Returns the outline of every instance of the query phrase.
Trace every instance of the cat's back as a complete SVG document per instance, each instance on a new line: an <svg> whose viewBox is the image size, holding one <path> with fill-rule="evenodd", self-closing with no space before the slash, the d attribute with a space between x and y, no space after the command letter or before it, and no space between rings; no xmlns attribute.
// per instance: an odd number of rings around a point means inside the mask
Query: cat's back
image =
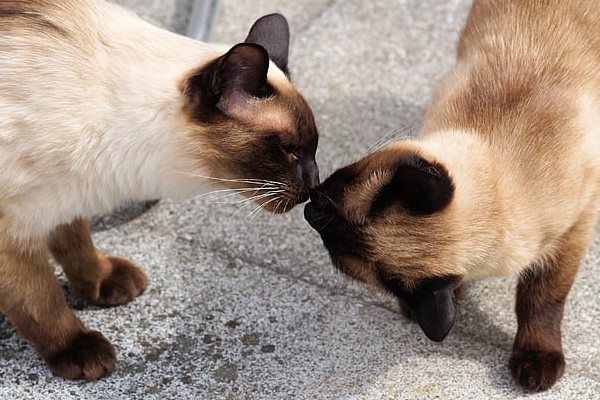
<svg viewBox="0 0 600 400"><path fill-rule="evenodd" d="M161 31L144 22L132 13L114 4L101 0L1 0L0 8L0 66L5 82L19 82L19 74L54 74L53 79L59 79L66 74L70 78L88 77L94 74L106 72L101 68L108 64L108 57L115 59L121 56L118 51L132 54L143 53L144 43L154 35L154 42L163 42L156 39L156 35L160 35ZM131 50L137 47L137 51Z"/></svg>
<svg viewBox="0 0 600 400"><path fill-rule="evenodd" d="M117 17L124 14L110 10L111 5L98 0L1 0L0 5L0 94L0 153L12 154L13 158L31 151L29 147L38 149L40 155L47 153L60 142L68 142L89 123L99 125L104 110L108 91L106 87L107 79L103 78L108 63L107 50L102 48L102 32L107 30L99 25L102 15L108 12Z"/></svg>
<svg viewBox="0 0 600 400"><path fill-rule="evenodd" d="M600 66L600 36L597 29L600 18L600 1L594 0L552 1L536 0L475 0L459 40L456 63L433 100L424 121L421 136L436 135L441 132L463 132L479 141L481 153L486 155L486 169L495 170L504 193L524 210L523 221L535 213L537 221L553 221L562 226L554 217L560 215L570 222L578 212L578 206L593 204L600 199Z"/></svg>
<svg viewBox="0 0 600 400"><path fill-rule="evenodd" d="M529 146L539 148L541 157L561 147L561 142L567 142L564 147L600 151L600 66L600 36L597 31L600 18L600 2L596 0L547 1L543 0L475 0L459 41L457 52L459 76L466 70L464 86L449 90L460 94L455 97L456 102L467 108L481 107L479 112L461 112L474 118L465 125L491 137L491 142L511 148ZM587 144L580 148L576 142Z"/></svg>
<svg viewBox="0 0 600 400"><path fill-rule="evenodd" d="M106 189L107 195L99 201L92 186L82 182L110 182L102 176L115 167L114 157L127 157L120 153L119 141L135 134L142 140L143 134L152 135L155 129L165 133L179 116L176 111L180 100L179 83L184 74L221 54L211 46L150 25L125 9L103 0L0 0L0 217L8 206L19 210L20 215L27 215L26 206L34 210L38 221L47 217L38 205L40 201L51 203L49 198L55 198L69 216L75 212L84 215L114 206L122 195L112 186ZM88 201L77 201L84 196Z"/></svg>
<svg viewBox="0 0 600 400"><path fill-rule="evenodd" d="M577 114L592 113L595 107L600 113L600 38L597 28L600 17L600 2L595 0L553 1L535 0L475 0L460 37L457 49L457 62L434 99L423 131L437 131L447 129L457 129L475 131L497 144L514 148L514 141L519 140L521 145L540 137L554 136L555 141L567 140L565 133ZM521 132L521 137L515 137L515 132ZM591 110L581 112L583 107Z"/></svg>
<svg viewBox="0 0 600 400"><path fill-rule="evenodd" d="M197 67L203 61L218 57L222 52L206 44L167 31L151 25L124 8L104 0L0 0L0 73L3 78L0 82L1 101L19 100L21 104L35 104L41 97L62 96L63 101L58 103L64 111L67 100L72 99L71 105L79 105L91 96L97 104L98 97L113 94L126 86L133 87L139 79L146 86L154 83L158 85L178 78L183 72Z"/></svg>
<svg viewBox="0 0 600 400"><path fill-rule="evenodd" d="M485 50L493 50L494 55L503 55L511 60L517 57L545 57L544 64L552 63L547 54L555 54L559 60L574 55L599 59L600 53L600 38L597 34L597 24L600 19L600 2L593 0L546 1L542 0L474 0L473 4L460 38L458 46L458 58L473 56L472 52L481 52ZM573 58L572 61L583 61Z"/></svg>
<svg viewBox="0 0 600 400"><path fill-rule="evenodd" d="M56 50L58 45L63 46L61 50L68 51L73 48L82 52L91 49L97 39L99 17L107 13L111 13L113 17L126 15L122 12L118 12L119 8L100 0L1 0L0 5L0 53L14 52L24 47L29 50L33 49L40 50L51 47L47 50Z"/></svg>
<svg viewBox="0 0 600 400"><path fill-rule="evenodd" d="M555 1L533 0L475 0L460 37L457 49L457 66L466 70L470 85L484 92L493 103L495 107L499 105L506 107L517 104L519 100L529 98L541 90L578 90L583 88L600 91L600 38L597 27L600 20L600 2L592 0ZM476 103L482 99L472 98Z"/></svg>
<svg viewBox="0 0 600 400"><path fill-rule="evenodd" d="M150 25L126 9L103 0L0 0L0 108L0 139L10 132L20 135L29 135L55 127L57 131L79 133L83 130L82 124L100 125L113 110L126 107L121 102L135 102L141 87L146 93L163 92L165 96L176 96L178 78L187 71L197 67L203 60L216 57L219 53L207 45ZM67 129L63 126L67 122L75 126ZM27 120L29 127L23 126Z"/></svg>

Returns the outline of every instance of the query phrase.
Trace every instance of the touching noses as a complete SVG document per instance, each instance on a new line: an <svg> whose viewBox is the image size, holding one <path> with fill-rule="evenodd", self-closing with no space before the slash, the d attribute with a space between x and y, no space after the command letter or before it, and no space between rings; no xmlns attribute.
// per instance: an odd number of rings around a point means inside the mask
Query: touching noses
<svg viewBox="0 0 600 400"><path fill-rule="evenodd" d="M329 221L329 219L325 218L327 215L327 211L329 204L329 202L325 195L319 190L312 189L310 192L310 202L305 206L304 211L304 216L308 223L316 230L321 231L326 225Z"/></svg>

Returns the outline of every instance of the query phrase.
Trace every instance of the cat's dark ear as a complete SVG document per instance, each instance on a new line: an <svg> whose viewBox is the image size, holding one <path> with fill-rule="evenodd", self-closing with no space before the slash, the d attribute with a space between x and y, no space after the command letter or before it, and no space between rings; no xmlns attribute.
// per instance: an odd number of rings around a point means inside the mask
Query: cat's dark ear
<svg viewBox="0 0 600 400"><path fill-rule="evenodd" d="M259 45L242 43L234 46L228 52L187 78L183 86L183 93L188 97L188 105L195 116L200 120L218 110L228 116L234 117L247 108L247 102L253 98L265 98L271 96L275 90L267 83L267 74L269 66L269 58L265 49Z"/></svg>
<svg viewBox="0 0 600 400"><path fill-rule="evenodd" d="M262 98L267 97L273 94L273 89L267 82L267 75L269 64L269 59L265 49L260 46L252 44L238 44L231 49L224 55L220 59L217 66L212 75L212 86L211 91L219 96L219 102L222 103L239 98L257 97Z"/></svg>
<svg viewBox="0 0 600 400"><path fill-rule="evenodd" d="M448 334L456 322L457 316L457 308L454 295L454 291L461 280L456 277L445 277L443 278L431 279L419 285L418 289L409 295L405 300L412 315L429 339L438 342L443 340Z"/></svg>
<svg viewBox="0 0 600 400"><path fill-rule="evenodd" d="M244 43L253 43L261 46L266 49L270 59L285 73L288 74L289 39L290 39L289 27L286 18L280 14L270 14L262 17L256 21L250 30Z"/></svg>
<svg viewBox="0 0 600 400"><path fill-rule="evenodd" d="M377 213L389 206L398 203L410 213L421 215L431 214L440 211L450 203L454 194L454 185L448 171L441 165L437 163L431 163L413 153L409 153L402 156L396 164L394 173L390 181L380 191L375 197L371 209L373 213Z"/></svg>

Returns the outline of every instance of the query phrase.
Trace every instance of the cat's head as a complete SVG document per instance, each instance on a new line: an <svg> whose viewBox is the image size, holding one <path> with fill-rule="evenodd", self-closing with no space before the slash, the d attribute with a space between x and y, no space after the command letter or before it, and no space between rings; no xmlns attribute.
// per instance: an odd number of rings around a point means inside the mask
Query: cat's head
<svg viewBox="0 0 600 400"><path fill-rule="evenodd" d="M186 99L184 109L192 126L188 134L190 150L196 151L203 168L214 182L252 198L268 210L274 212L286 212L295 205L308 199L309 189L319 184L318 168L315 159L318 135L313 115L305 99L298 93L289 80L288 64L289 30L286 19L278 14L270 14L256 21L244 42L233 46L228 52L198 69L184 79L180 88Z"/></svg>
<svg viewBox="0 0 600 400"><path fill-rule="evenodd" d="M394 294L410 312L430 339L440 341L448 334L455 321L457 313L453 292L461 282L465 272L455 266L460 265L455 248L456 236L451 223L455 190L453 180L444 166L437 162L428 160L414 145L387 147L335 172L310 194L311 201L304 209L305 218L320 235L336 267L353 278Z"/></svg>

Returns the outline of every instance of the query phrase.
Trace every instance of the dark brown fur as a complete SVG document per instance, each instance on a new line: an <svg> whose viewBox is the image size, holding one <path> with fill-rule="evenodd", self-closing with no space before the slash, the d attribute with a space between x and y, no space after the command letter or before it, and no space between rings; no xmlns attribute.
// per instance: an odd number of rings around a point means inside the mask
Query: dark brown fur
<svg viewBox="0 0 600 400"><path fill-rule="evenodd" d="M87 330L68 307L62 291L47 260L47 247L61 265L74 288L93 305L117 305L126 303L142 293L147 285L147 278L140 268L125 259L103 256L92 244L89 227L86 220L77 220L71 224L58 227L47 243L31 244L27 250L21 251L0 240L0 249L3 253L0 280L0 309L11 321L21 336L31 342L55 374L71 379L94 380L114 371L116 364L116 351L108 340L98 332Z"/></svg>

